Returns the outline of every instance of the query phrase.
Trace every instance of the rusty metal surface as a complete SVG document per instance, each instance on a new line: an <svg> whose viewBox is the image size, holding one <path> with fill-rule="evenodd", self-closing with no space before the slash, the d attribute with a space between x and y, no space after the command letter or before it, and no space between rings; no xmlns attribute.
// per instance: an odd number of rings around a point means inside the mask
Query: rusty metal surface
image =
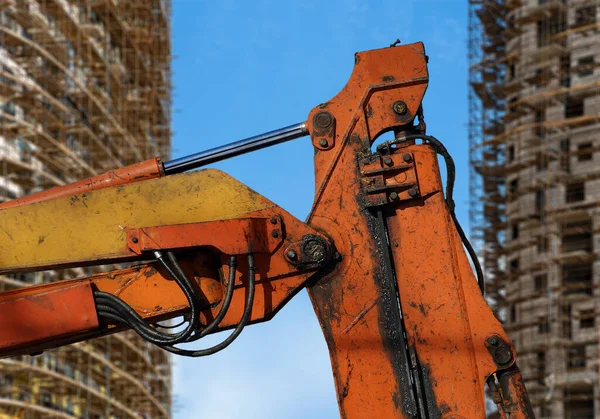
<svg viewBox="0 0 600 419"><path fill-rule="evenodd" d="M333 147L318 147L322 132L312 136L317 151L315 157L316 193L313 209L308 220L309 225L327 232L333 239L343 258L336 270L311 283L309 293L329 347L341 416L347 419L371 417L390 418L485 418L484 387L487 378L498 368L486 346L486 338L494 334L509 343L507 336L482 297L443 195L436 154L428 145L411 145L388 155L372 154L371 147L378 135L387 130L410 132L427 85L426 57L421 43L357 54L355 68L348 84L336 97L313 110L307 119L312 134L317 117L327 110L336 121ZM504 367L512 365L517 357L512 346L508 346L512 358Z"/></svg>
<svg viewBox="0 0 600 419"><path fill-rule="evenodd" d="M201 320L204 325L214 319L222 302L229 275L228 256L253 252L256 269L256 294L251 313L251 322L267 321L306 284L329 348L341 417L345 419L382 418L485 418L484 384L498 372L500 389L495 393L504 410L513 417L532 418L525 389L516 368L516 352L482 296L443 194L436 153L428 144L411 144L383 155L370 150L378 135L393 129L397 134L412 131L428 83L427 60L422 43L357 53L355 69L346 87L334 98L312 110L306 123L315 149L316 200L305 224L264 198L217 172L197 173L193 179L208 176L212 202L198 219L186 218L182 221L165 223L162 217L181 209L178 203L151 208L158 213L135 224L117 223L122 229L113 241L119 249L111 257L142 256L159 249L176 249L185 275L193 281L201 299ZM177 284L157 265L149 263L76 281L34 287L1 296L0 303L34 298L45 293L62 294L72 287L90 287L119 297L150 323L183 314L189 304ZM0 354L18 354L27 338L35 349L43 349L109 333L118 329L65 321L72 334L24 336L17 346L6 345ZM216 331L236 326L243 316L249 281L249 264L241 258L236 268L231 306ZM140 206L157 198L149 181L133 195ZM75 256L93 260L98 252L91 246ZM173 188L183 177L165 183L165 202ZM243 202L238 199L242 190L253 198ZM39 324L47 324L54 316L49 316ZM228 202L226 217L221 203ZM137 206L127 207L134 214Z"/></svg>
<svg viewBox="0 0 600 419"><path fill-rule="evenodd" d="M413 156L409 153L405 153L398 155L373 155L362 158L359 162L360 172L362 177L361 181L366 198L370 206L384 205L393 202L398 202L404 200L409 200L419 196L420 194Z"/></svg>
<svg viewBox="0 0 600 419"><path fill-rule="evenodd" d="M328 233L343 257L336 270L311 284L309 293L329 347L341 416L348 419L372 417L388 418L415 417L418 413L417 402L413 396L408 355L405 351L394 276L390 268L392 261L385 245L386 239L381 219L366 207L370 204L363 193L362 176L357 162L371 154L371 144L379 134L394 127L401 127L411 122L419 107L427 85L428 76L424 50L421 44L357 53L354 71L347 85L336 97L313 110L308 118L311 134L314 129L311 123L320 112L327 111L334 116L336 123L335 143L332 148L318 151L315 156L316 197L307 223L312 226ZM407 104L405 115L398 115L392 107L400 98Z"/></svg>
<svg viewBox="0 0 600 419"><path fill-rule="evenodd" d="M522 377L518 368L514 366L498 374L498 379L500 386L500 393L502 398L502 402L500 409L505 415L511 419L530 419L535 417L533 411Z"/></svg>
<svg viewBox="0 0 600 419"><path fill-rule="evenodd" d="M507 336L483 299L444 199L436 154L428 145L408 147L415 158L423 198L399 204L390 214L387 221L389 244L395 262L395 269L408 344L415 349L422 367L426 368L433 389L434 401L427 398L426 402L435 404L441 413L459 415L466 417L485 417L484 386L487 377L496 371L497 367L486 347L486 337L496 335L508 342Z"/></svg>

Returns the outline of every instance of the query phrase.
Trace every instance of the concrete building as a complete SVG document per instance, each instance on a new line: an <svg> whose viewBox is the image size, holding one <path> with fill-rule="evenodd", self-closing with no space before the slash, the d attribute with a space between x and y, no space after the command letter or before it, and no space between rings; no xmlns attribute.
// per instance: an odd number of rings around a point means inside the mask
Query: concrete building
<svg viewBox="0 0 600 419"><path fill-rule="evenodd" d="M113 168L157 156L167 158L170 153L171 78L170 73L170 0L0 0L0 202L102 173ZM171 404L170 358L165 352L147 344L132 333L122 333L35 356L0 360L0 417L42 418L51 417L114 418L158 418L170 416ZM95 269L81 269L0 276L0 290L91 274Z"/></svg>
<svg viewBox="0 0 600 419"><path fill-rule="evenodd" d="M599 0L470 0L469 32L470 88L469 144L471 156L471 201L470 210L472 238L480 250L488 279L489 299L505 326L519 353L519 361L537 416L543 418L600 418L600 388L598 380L598 359L600 280L600 64Z"/></svg>

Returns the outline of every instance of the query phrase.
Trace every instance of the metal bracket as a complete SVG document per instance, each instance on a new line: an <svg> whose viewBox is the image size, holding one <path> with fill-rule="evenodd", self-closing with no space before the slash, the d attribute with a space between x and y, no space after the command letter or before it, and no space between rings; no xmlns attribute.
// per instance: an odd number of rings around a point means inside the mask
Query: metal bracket
<svg viewBox="0 0 600 419"><path fill-rule="evenodd" d="M136 254L140 255L146 251L207 246L216 248L225 254L232 255L255 253L273 253L283 240L283 221L278 215L270 218L253 218L237 219L175 225L138 228L127 231L127 247Z"/></svg>
<svg viewBox="0 0 600 419"><path fill-rule="evenodd" d="M335 144L336 121L332 114L324 110L316 114L313 119L313 131L311 135L313 144L318 149L324 151L333 148Z"/></svg>
<svg viewBox="0 0 600 419"><path fill-rule="evenodd" d="M383 155L378 152L360 160L359 165L361 176L362 187L367 199L367 206L371 207L391 204L416 199L421 196L418 183L413 153L403 153L399 151L393 152L389 154Z"/></svg>

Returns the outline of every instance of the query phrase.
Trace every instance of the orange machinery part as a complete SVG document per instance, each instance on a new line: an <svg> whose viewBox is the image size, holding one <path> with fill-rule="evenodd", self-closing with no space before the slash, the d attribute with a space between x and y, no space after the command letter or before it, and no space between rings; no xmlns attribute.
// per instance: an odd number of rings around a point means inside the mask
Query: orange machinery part
<svg viewBox="0 0 600 419"><path fill-rule="evenodd" d="M34 203L49 200L60 197L73 195L114 186L162 177L164 173L162 162L159 158L154 158L149 160L120 168L89 178L66 185L47 190L0 204L0 210Z"/></svg>
<svg viewBox="0 0 600 419"><path fill-rule="evenodd" d="M53 339L74 333L88 332L99 327L94 301L89 281L81 281L66 285L46 287L38 290L34 293L24 293L21 289L5 292L0 294L0 347L0 353L5 349L25 346L29 346L43 335L45 339ZM27 353L35 353L35 348Z"/></svg>
<svg viewBox="0 0 600 419"><path fill-rule="evenodd" d="M315 149L316 199L307 222L311 227L328 233L343 256L341 263L328 275L310 283L309 294L329 347L341 416L345 419L434 417L449 418L485 418L484 386L488 377L500 369L514 366L516 355L505 333L482 297L445 201L436 155L429 145L414 145L409 140L404 151L387 155L373 154L370 148L383 132L394 130L397 138L417 132L424 124L415 127L428 81L427 60L422 43L356 54L354 70L347 85L337 96L311 111L307 123ZM486 337L498 336L511 357L507 365L497 366L486 346ZM529 403L524 391L515 395L525 406Z"/></svg>
<svg viewBox="0 0 600 419"><path fill-rule="evenodd" d="M327 243L327 238L276 206L248 213L237 219L212 221L193 224L140 228L126 231L128 239L126 247L115 258L128 259L147 251L162 249L194 249L177 256L187 277L193 281L202 297L201 324L208 324L219 311L226 285L225 278L229 278L228 255L239 255L235 277L235 289L230 308L216 331L226 329L238 324L244 311L248 266L244 255L253 253L257 271L255 296L251 316L252 323L268 320L303 287L305 281L315 273L316 266L297 267L287 256L289 249L297 249L305 237L320 237ZM189 309L188 302L176 282L155 262L109 272L96 274L92 277L33 286L0 294L0 356L37 353L44 350L108 334L122 329L113 327L107 328L99 325L92 290L104 291L117 296L136 310L141 317L152 323L180 315Z"/></svg>
<svg viewBox="0 0 600 419"><path fill-rule="evenodd" d="M315 157L316 196L307 225L290 223L283 214L285 242L269 253L257 254L257 296L252 315L252 322L268 320L307 283L311 300L329 346L341 417L345 419L434 417L447 418L485 417L483 385L493 373L500 377L502 397L516 418L531 418L527 397L515 364L516 353L481 295L444 199L436 155L430 146L407 143L407 147L386 157L370 151L379 134L394 129L398 134L414 132L413 122L419 115L428 80L425 52L422 43L357 53L355 69L346 87L334 98L312 110L307 123L316 152ZM188 307L180 291L155 265L143 265L78 281L120 297L150 322L180 314ZM223 260L215 261L216 251L203 251L182 259L183 268L197 283L206 301L202 321L211 320L222 298L227 269ZM341 255L327 270L300 272L290 267L285 250L299 242L301 234L326 234ZM182 236L182 226L169 229L158 226L129 233L127 254L154 248L181 238L183 247L201 244ZM247 265L239 264L233 303L221 327L225 329L241 321L247 281ZM90 333L84 324L79 334L38 342L38 348L53 347L116 330L103 328ZM496 336L505 346L509 360L498 366L488 346L490 336ZM108 182L112 185L139 180L131 175L128 180L106 179L74 188L78 191ZM20 297L27 298L39 291L70 286L58 283L21 291ZM156 167L142 170L143 177L162 175ZM271 242L255 243L260 249L273 249ZM218 235L220 224L218 220L209 227ZM0 355L16 353L14 348L0 351ZM502 382L502 372L515 372ZM273 217L284 212L251 216ZM24 351L32 347L25 345L17 349Z"/></svg>

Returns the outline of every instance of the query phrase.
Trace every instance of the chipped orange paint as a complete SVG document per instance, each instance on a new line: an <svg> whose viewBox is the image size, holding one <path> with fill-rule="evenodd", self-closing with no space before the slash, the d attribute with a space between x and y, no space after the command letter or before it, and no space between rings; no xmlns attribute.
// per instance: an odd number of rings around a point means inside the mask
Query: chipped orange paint
<svg viewBox="0 0 600 419"><path fill-rule="evenodd" d="M507 336L482 297L459 236L453 223L443 195L436 154L429 146L419 145L401 151L413 153L422 197L399 205L388 218L388 230L390 245L394 260L400 298L409 345L414 346L420 362L427 366L438 406L448 416L470 412L471 417L485 417L484 385L488 376L498 370L485 345L486 338L495 333L505 341L509 341Z"/></svg>
<svg viewBox="0 0 600 419"><path fill-rule="evenodd" d="M525 402L528 398L527 392L519 370L516 365L498 374L498 380L500 384L500 392L503 399L501 412L511 419L527 419L535 417L531 405Z"/></svg>
<svg viewBox="0 0 600 419"><path fill-rule="evenodd" d="M400 322L393 314L395 297L389 290L379 245L385 237L375 237L372 232L373 219L368 215L361 198L362 188L357 159L370 154L371 146L376 137L384 131L411 123L418 110L427 86L428 76L425 53L421 44L356 53L356 65L347 85L335 98L316 108L309 115L308 124L315 143L313 121L318 112L329 111L335 119L336 129L334 147L315 154L316 197L308 221L309 225L327 232L344 257L338 269L309 288L309 293L329 347L341 416L347 419L371 417L386 418L403 418L407 403L403 394L410 385L407 377L401 377L397 331L391 330L389 322ZM399 116L393 110L393 104L400 100L407 104L406 114Z"/></svg>
<svg viewBox="0 0 600 419"><path fill-rule="evenodd" d="M419 417L419 409L426 409L431 417L452 418L485 418L484 387L486 378L498 369L485 345L486 337L495 333L508 343L508 338L482 297L444 199L436 155L427 145L414 145L402 150L415 160L416 180L410 171L405 176L389 181L397 185L414 182L423 199L413 200L400 188L395 204L382 208L379 219L371 205L388 203L386 195L373 197L366 193L363 175L369 175L358 162L370 156L373 142L386 130L410 131L427 86L426 56L422 44L357 53L355 69L348 84L336 97L311 111L307 122L315 146L323 134L333 136L328 147L321 147L315 157L316 196L308 224L330 234L344 258L337 270L309 286L309 293L329 346L341 417L346 419ZM328 111L335 121L335 133L323 133L315 125L316 117ZM411 400L415 375L420 375L420 406ZM406 105L406 111L400 115L393 109L400 100ZM403 321L406 332L406 347L401 340ZM412 373L408 373L412 358L418 364ZM527 404L525 388L517 395ZM402 319L397 306L397 293L401 305ZM400 160L400 153L392 159Z"/></svg>

